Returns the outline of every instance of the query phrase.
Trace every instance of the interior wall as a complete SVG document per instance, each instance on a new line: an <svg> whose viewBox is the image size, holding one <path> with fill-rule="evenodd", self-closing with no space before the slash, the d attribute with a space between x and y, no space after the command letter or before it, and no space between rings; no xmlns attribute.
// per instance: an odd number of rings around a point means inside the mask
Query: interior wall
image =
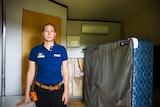
<svg viewBox="0 0 160 107"><path fill-rule="evenodd" d="M132 37L132 36L146 39L150 39L152 41L154 45L160 45L160 32L159 28L160 22L160 12L159 14L160 6L160 1L158 0L153 4L152 4L148 7L140 11L136 14L134 16L130 17L127 19L123 21L123 34L124 38Z"/></svg>
<svg viewBox="0 0 160 107"><path fill-rule="evenodd" d="M22 93L22 84L21 86L22 78L22 10L23 8L46 14L60 17L62 20L62 29L61 27L62 35L62 39L61 41L62 45L66 46L66 32L67 14L67 9L59 5L53 3L47 0L41 0L39 3L39 0L6 0L6 67L5 65L6 73L6 96L13 95L21 95Z"/></svg>
<svg viewBox="0 0 160 107"><path fill-rule="evenodd" d="M121 23L107 22L90 21L82 21L68 20L67 23L67 36L80 36L80 46L76 47L67 47L69 57L74 58L83 58L84 56L83 50L81 50L89 46L105 43L119 40L120 38L121 31L120 33L121 25ZM109 27L109 33L105 35L103 34L83 34L81 31L82 28L81 27L82 24L95 24L108 25Z"/></svg>
<svg viewBox="0 0 160 107"><path fill-rule="evenodd" d="M2 25L2 0L0 0L0 25ZM0 69L1 67L0 72L0 76L1 78L2 69L2 51L0 51ZM0 50L2 50L2 26L0 26L0 31L1 29L0 34ZM0 80L0 93L1 91L1 79ZM1 97L1 92L0 95Z"/></svg>
<svg viewBox="0 0 160 107"><path fill-rule="evenodd" d="M84 66L84 63L82 63L78 66L76 63L79 59L84 60L84 54L83 49L90 46L95 45L101 44L109 42L116 41L120 39L120 31L121 23L106 22L90 21L82 21L68 20L67 23L67 37L78 36L80 37L80 46L67 46L67 48L69 59L69 72L70 70L69 79L69 94L70 98L82 98L83 96L83 81L84 69L82 69ZM107 34L83 34L81 31L82 27L81 29L82 24L93 24L108 25L109 27L109 33ZM69 42L67 38L67 43ZM82 67L81 70L80 67L81 67ZM73 40L74 42L74 39Z"/></svg>

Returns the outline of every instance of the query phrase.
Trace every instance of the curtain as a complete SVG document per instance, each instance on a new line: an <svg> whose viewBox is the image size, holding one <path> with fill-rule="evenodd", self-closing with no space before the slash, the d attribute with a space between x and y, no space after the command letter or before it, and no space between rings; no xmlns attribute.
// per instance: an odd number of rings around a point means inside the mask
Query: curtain
<svg viewBox="0 0 160 107"><path fill-rule="evenodd" d="M85 48L84 54L85 60L85 64L84 85L84 100L86 104L87 107L130 107L131 105L131 99L132 83L132 79L133 59L133 44L131 40L120 40L120 41L93 46L92 46Z"/></svg>

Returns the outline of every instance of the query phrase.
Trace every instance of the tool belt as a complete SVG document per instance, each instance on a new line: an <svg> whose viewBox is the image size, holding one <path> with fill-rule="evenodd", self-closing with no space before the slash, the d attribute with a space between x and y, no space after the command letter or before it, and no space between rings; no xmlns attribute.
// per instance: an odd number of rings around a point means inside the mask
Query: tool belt
<svg viewBox="0 0 160 107"><path fill-rule="evenodd" d="M64 83L62 82L58 83L60 84L52 85L48 85L50 86L42 84L36 81L35 80L35 84L40 87L44 89L52 91L55 90L59 90L60 89L62 84Z"/></svg>

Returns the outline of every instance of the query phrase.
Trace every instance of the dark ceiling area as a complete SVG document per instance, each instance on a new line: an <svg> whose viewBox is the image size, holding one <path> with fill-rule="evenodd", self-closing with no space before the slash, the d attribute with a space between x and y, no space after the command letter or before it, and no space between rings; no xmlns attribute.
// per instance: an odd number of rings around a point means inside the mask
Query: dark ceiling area
<svg viewBox="0 0 160 107"><path fill-rule="evenodd" d="M116 21L120 22L130 17L140 11L150 6L155 3L156 3L157 0L79 0L81 1L73 0L48 0L59 5L63 6L67 8L68 16L68 20L88 20L108 21Z"/></svg>

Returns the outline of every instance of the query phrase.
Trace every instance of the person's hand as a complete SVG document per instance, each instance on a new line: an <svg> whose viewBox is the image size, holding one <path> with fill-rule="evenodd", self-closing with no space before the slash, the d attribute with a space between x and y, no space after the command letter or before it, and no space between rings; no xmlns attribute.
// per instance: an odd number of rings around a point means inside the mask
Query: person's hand
<svg viewBox="0 0 160 107"><path fill-rule="evenodd" d="M24 100L21 101L16 104L16 107L19 107L28 103L33 103L30 98L29 96L25 96Z"/></svg>
<svg viewBox="0 0 160 107"><path fill-rule="evenodd" d="M23 100L19 102L16 104L16 107L20 107L20 106L24 105L24 101Z"/></svg>
<svg viewBox="0 0 160 107"><path fill-rule="evenodd" d="M16 104L16 107L21 107L26 104L27 104L29 103L24 103L24 100L21 101ZM32 101L31 103L33 103Z"/></svg>
<svg viewBox="0 0 160 107"><path fill-rule="evenodd" d="M67 104L69 99L68 94L68 92L64 92L62 96L62 103L63 101L66 106Z"/></svg>

